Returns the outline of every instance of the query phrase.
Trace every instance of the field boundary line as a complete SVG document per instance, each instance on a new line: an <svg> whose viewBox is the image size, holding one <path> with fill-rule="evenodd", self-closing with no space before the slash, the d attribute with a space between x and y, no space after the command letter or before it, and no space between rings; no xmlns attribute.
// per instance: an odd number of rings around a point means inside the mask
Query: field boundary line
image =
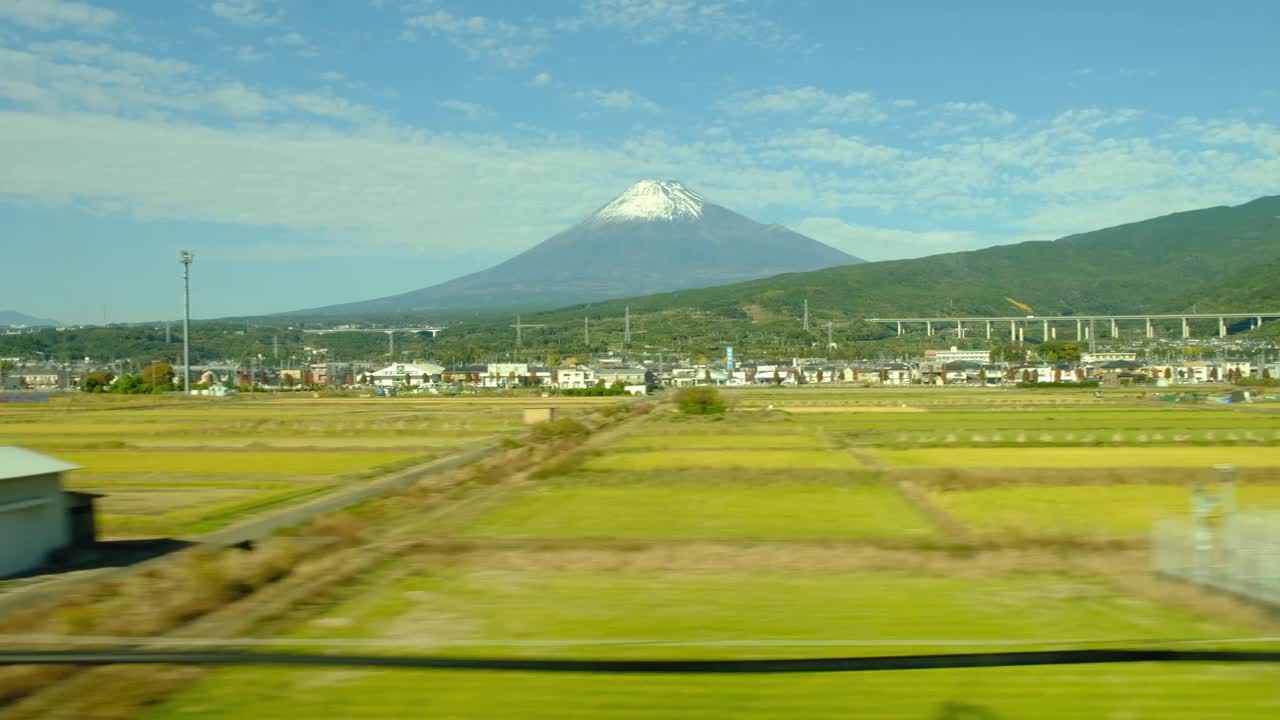
<svg viewBox="0 0 1280 720"><path fill-rule="evenodd" d="M920 487L908 480L899 480L892 483L896 492L901 498L929 520L950 539L954 541L968 541L972 535L970 529L954 517L937 506Z"/></svg>
<svg viewBox="0 0 1280 720"><path fill-rule="evenodd" d="M349 507L382 494L390 490L408 487L424 478L457 468L492 455L498 450L498 445L486 443L463 452L417 465L352 488L323 496L307 502L290 506L274 513L261 516L211 532L182 538L204 544L229 545L262 539L273 534L276 530L300 525L320 515Z"/></svg>
<svg viewBox="0 0 1280 720"><path fill-rule="evenodd" d="M609 660L529 658L473 658L453 657L192 651L150 651L92 650L0 652L0 665L79 665L83 666L140 665L369 667L382 668L613 674L772 674L845 672L1164 662L1169 663L1245 663L1280 664L1280 651L1119 649L1089 649L992 653L967 653L826 658L672 660Z"/></svg>

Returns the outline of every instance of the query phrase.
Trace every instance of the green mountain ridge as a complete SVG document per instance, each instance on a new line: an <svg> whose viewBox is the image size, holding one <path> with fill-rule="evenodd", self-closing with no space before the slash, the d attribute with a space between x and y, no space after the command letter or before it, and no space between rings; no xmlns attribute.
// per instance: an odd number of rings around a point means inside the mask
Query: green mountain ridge
<svg viewBox="0 0 1280 720"><path fill-rule="evenodd" d="M1048 241L1036 241L914 259L877 262L783 275L729 285L612 301L591 306L592 313L612 315L629 306L633 312L659 312L681 307L697 307L704 311L747 317L749 307L796 317L807 298L811 311L842 320L889 316L936 315L1010 316L1019 313L1004 298L1012 297L1030 305L1038 314L1180 312L1203 298L1227 304L1217 309L1248 310L1257 293L1222 291L1218 286L1255 265L1280 260L1280 195L1233 207L1218 207L1179 213ZM580 314L581 306L539 316L544 319ZM1260 270L1254 286L1269 288Z"/></svg>

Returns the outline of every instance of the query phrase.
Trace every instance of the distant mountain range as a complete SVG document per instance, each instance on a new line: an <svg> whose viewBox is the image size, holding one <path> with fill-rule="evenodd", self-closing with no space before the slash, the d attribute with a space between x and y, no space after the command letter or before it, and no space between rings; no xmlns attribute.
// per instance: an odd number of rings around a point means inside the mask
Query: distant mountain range
<svg viewBox="0 0 1280 720"><path fill-rule="evenodd" d="M427 313L447 309L534 309L722 284L786 273L859 263L863 260L780 226L761 224L713 203L676 181L647 180L638 182L582 222L489 269L426 288L384 298L288 313L292 315L353 316L377 314Z"/></svg>
<svg viewBox="0 0 1280 720"><path fill-rule="evenodd" d="M9 310L0 310L0 327L57 327L62 325L58 321L31 316L17 311Z"/></svg>
<svg viewBox="0 0 1280 720"><path fill-rule="evenodd" d="M1015 316L1024 313L1005 300L1011 297L1031 306L1037 315L1159 313L1231 311L1280 312L1280 196L1263 198L1235 207L1217 207L1180 213L1061 238L921 258L849 265L712 287L606 301L525 315L524 321L542 326L524 335L525 353L531 358L543 353L618 352L624 314L629 307L633 332L644 330L633 346L714 356L730 343L740 352L782 357L824 346L828 328L841 353L873 353L897 345L891 327L863 322L868 317L937 316ZM435 339L433 350L443 356L465 352L510 353L514 341L509 319L463 323ZM1258 335L1280 334L1279 321L1266 323ZM584 344L583 317L591 318L591 346ZM799 323L807 299L811 322L808 332ZM859 347L857 342L889 342Z"/></svg>
<svg viewBox="0 0 1280 720"><path fill-rule="evenodd" d="M1019 314L1004 298L1012 297L1030 305L1039 314L1177 312L1197 306L1202 310L1277 310L1280 293L1280 196L1271 196L1233 207L1218 207L1178 213L1048 241L1030 242L913 259L850 265L697 290L675 292L596 304L592 312L618 314L628 305L633 313L692 308L725 316L760 319L775 316L797 317L806 298L812 311L842 319L915 315L954 316L958 315L1003 316ZM566 310L560 314L571 316L580 311Z"/></svg>

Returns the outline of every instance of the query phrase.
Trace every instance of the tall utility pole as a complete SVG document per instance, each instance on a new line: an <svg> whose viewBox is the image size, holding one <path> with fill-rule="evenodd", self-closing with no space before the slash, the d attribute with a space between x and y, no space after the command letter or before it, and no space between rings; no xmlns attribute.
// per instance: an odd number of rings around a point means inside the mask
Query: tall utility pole
<svg viewBox="0 0 1280 720"><path fill-rule="evenodd" d="M625 306L624 325L624 336L623 340L624 344L624 350L630 343L631 337L629 307L630 306Z"/></svg>
<svg viewBox="0 0 1280 720"><path fill-rule="evenodd" d="M541 324L526 324L522 323L520 315L516 315L516 322L513 326L516 330L516 349L522 349L522 329L526 327L534 328L545 326Z"/></svg>
<svg viewBox="0 0 1280 720"><path fill-rule="evenodd" d="M809 327L809 320L808 303L807 299L804 300L803 321L803 330L807 332L810 328Z"/></svg>
<svg viewBox="0 0 1280 720"><path fill-rule="evenodd" d="M189 328L190 311L189 292L189 268L194 259L194 252L187 250L180 250L178 254L179 262L183 265L184 299L183 342L183 384L185 393L190 396L190 377Z"/></svg>
<svg viewBox="0 0 1280 720"><path fill-rule="evenodd" d="M590 346L589 316L584 318L584 344L589 348Z"/></svg>
<svg viewBox="0 0 1280 720"><path fill-rule="evenodd" d="M395 363L394 346L394 331L387 331L388 336L389 340L389 351L388 355L390 363Z"/></svg>

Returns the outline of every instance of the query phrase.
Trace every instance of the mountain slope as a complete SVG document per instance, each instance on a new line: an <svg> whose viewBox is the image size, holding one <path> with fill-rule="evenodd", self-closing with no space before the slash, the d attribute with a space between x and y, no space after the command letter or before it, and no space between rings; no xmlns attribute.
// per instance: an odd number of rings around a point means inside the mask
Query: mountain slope
<svg viewBox="0 0 1280 720"><path fill-rule="evenodd" d="M0 327L6 326L23 327L55 327L61 325L57 321L35 317L17 311L9 310L0 310Z"/></svg>
<svg viewBox="0 0 1280 720"><path fill-rule="evenodd" d="M1233 275L1257 263L1280 260L1280 195L1237 206L1190 211L1043 242L1030 242L916 259L861 264L786 275L725 286L609 302L592 308L596 312L615 315L628 305L635 311L658 312L691 307L728 316L773 313L796 317L807 297L810 308L829 316L850 319L878 316L933 315L1017 315L1004 298L1013 297L1032 306L1038 314L1174 312L1190 307L1198 294L1212 293ZM1233 305L1247 304L1263 298L1243 296L1230 299Z"/></svg>
<svg viewBox="0 0 1280 720"><path fill-rule="evenodd" d="M312 315L344 315L415 312L455 308L537 308L713 285L778 274L862 262L854 257L778 225L763 225L708 201L683 185L669 181L640 181L584 221L492 268L431 287L389 297L293 313Z"/></svg>

